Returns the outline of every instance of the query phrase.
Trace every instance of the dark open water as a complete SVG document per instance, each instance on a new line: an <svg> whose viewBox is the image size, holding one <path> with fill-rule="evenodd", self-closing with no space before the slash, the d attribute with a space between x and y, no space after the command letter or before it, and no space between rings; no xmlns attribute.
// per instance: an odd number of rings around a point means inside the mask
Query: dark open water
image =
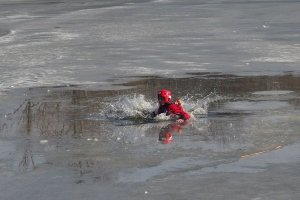
<svg viewBox="0 0 300 200"><path fill-rule="evenodd" d="M57 199L79 198L94 199L101 197L110 199L123 198L127 199L148 197L153 200L158 197L173 198L178 194L185 196L182 191L174 188L181 187L192 197L220 199L209 192L199 193L195 191L204 180L213 187L220 184L214 182L226 177L241 182L239 190L245 190L247 184L235 177L239 174L258 178L250 181L251 184L273 184L273 181L260 180L259 176L266 176L272 179L274 173L271 166L296 164L299 157L297 149L299 141L300 78L289 74L280 76L239 76L215 74L199 74L189 78L166 78L150 77L114 86L121 88L113 90L91 90L83 89L79 86L57 87L44 87L18 90L7 94L7 99L25 96L26 100L19 105L17 109L1 117L1 164L2 188L11 188L3 193L7 199L16 198L14 190L33 198L52 198L50 194L60 189L68 192L58 194ZM180 125L169 119L162 118L154 120L147 118L141 112L155 108L156 92L163 86L172 90L175 96L183 98L185 108L193 114L193 118L188 124ZM216 188L215 193L232 199L232 193L226 194L233 189L224 185L221 189ZM278 189L287 197L295 197L299 195L291 188L291 194L279 185ZM249 194L240 197L244 199L257 194L250 188ZM169 193L164 190L170 181L173 185ZM297 168L292 167L291 173L296 173ZM180 185L183 184L195 184L188 187ZM42 185L49 185L44 191ZM168 141L171 134L173 139Z"/></svg>

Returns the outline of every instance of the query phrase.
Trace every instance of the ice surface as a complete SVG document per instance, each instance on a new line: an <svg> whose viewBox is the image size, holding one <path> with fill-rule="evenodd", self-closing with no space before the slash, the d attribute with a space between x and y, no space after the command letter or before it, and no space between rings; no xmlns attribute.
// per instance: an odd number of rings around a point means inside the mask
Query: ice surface
<svg viewBox="0 0 300 200"><path fill-rule="evenodd" d="M57 2L19 1L7 3L0 2L3 12L0 16L0 42L2 46L0 52L1 90L12 87L30 87L50 85L82 84L107 82L113 78L141 75L181 76L191 72L217 72L243 74L279 74L289 70L298 73L299 59L299 46L297 42L299 38L299 13L295 2L283 3L267 1L245 3L241 1L216 1L212 2L189 0L184 2L178 1L107 1L96 2L91 0L83 4L75 1ZM280 18L276 13L281 13Z"/></svg>

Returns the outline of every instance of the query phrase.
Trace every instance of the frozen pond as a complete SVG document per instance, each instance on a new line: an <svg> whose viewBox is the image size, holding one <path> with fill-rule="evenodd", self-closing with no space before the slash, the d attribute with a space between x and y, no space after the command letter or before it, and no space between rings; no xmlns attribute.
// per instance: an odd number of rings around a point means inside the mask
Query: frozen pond
<svg viewBox="0 0 300 200"><path fill-rule="evenodd" d="M271 199L299 199L299 172L300 156L299 151L300 67L300 0L152 0L50 0L0 0L0 196L0 200L29 199L61 200L72 199L131 199L248 199L258 200ZM156 105L157 92L163 88L169 89L184 101L184 108L192 114L192 120L182 126L163 116L151 119L148 114Z"/></svg>

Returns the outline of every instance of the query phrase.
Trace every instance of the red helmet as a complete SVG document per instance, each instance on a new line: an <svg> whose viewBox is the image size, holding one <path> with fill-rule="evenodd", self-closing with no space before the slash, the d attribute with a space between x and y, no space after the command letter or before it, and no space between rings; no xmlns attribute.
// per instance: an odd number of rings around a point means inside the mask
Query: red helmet
<svg viewBox="0 0 300 200"><path fill-rule="evenodd" d="M167 103L170 103L171 101L171 91L164 89L162 90L158 93L158 99L165 99L163 100Z"/></svg>

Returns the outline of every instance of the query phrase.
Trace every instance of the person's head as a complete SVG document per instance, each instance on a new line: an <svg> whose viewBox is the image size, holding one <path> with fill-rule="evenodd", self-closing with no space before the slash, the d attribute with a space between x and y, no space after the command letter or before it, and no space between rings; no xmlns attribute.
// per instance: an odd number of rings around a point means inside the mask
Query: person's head
<svg viewBox="0 0 300 200"><path fill-rule="evenodd" d="M160 105L163 105L167 103L171 103L171 91L164 89L162 89L158 94L158 101Z"/></svg>

